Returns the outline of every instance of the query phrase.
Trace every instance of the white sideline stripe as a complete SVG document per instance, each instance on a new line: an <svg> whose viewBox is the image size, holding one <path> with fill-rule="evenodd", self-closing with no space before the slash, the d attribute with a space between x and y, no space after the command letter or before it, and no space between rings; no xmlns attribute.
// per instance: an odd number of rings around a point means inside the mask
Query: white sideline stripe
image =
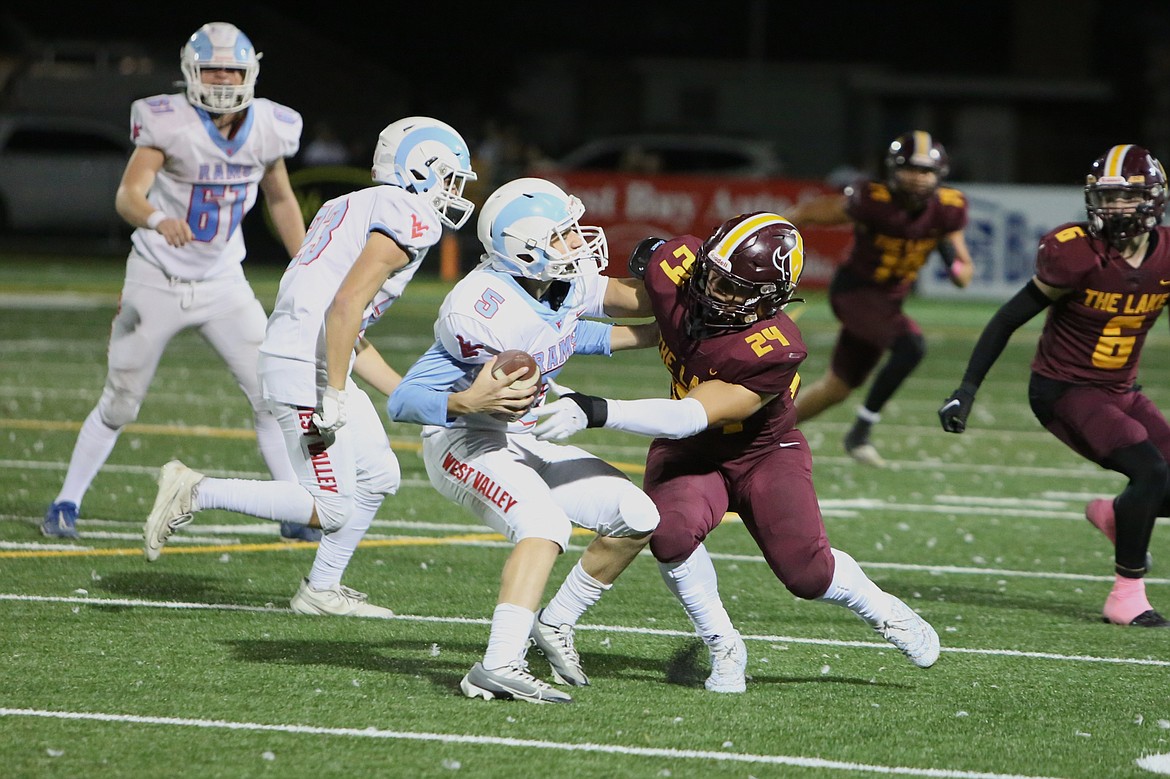
<svg viewBox="0 0 1170 779"><path fill-rule="evenodd" d="M1047 467L959 462L893 460L887 459L889 470L924 470L934 472L946 471L991 474L1005 474L1074 479L1078 481L1091 480L1118 480L1119 474L1100 468L1091 469L1076 467ZM0 460L0 468L11 470L66 470L69 463L61 461L6 460ZM102 470L110 472L158 475L158 466L104 465ZM250 478L269 479L271 475L261 472L240 472L208 469L203 471L207 475L226 478ZM596 445L582 446L591 452L622 453L645 457L645 449ZM849 456L827 456L813 452L817 464L855 466L856 462ZM430 484L425 479L419 483Z"/></svg>
<svg viewBox="0 0 1170 779"><path fill-rule="evenodd" d="M780 765L907 776L932 777L940 779L1056 779L1052 777L1043 777L944 769L873 765L806 757L627 746L616 744L559 742L466 734L450 734L388 730L373 728L338 728L303 725L274 724L103 713L0 708L0 716L77 720L245 731L266 732L446 743L625 755L638 757Z"/></svg>
<svg viewBox="0 0 1170 779"><path fill-rule="evenodd" d="M1061 581L1114 582L1113 575L1090 573L1068 573L1060 571L1019 571L1012 568L992 568L952 565L933 565L902 563L879 563L867 560L858 560L861 567L889 571L911 571L919 573L969 575L1024 579L1053 579ZM271 536L272 523L260 525L199 525L199 531L206 533L222 533L226 536L173 536L170 544L219 545L228 551L241 543L239 538L232 538L233 533ZM394 519L374 519L373 528L390 528L404 530L433 530L466 533L484 532L483 525L468 525L398 521ZM82 551L97 550L96 546L39 542L9 542L0 539L0 550L27 551ZM449 546L471 546L486 549L510 549L512 543L499 540L435 538L436 542ZM711 560L729 560L733 563L765 563L762 554L737 554L729 552L710 552ZM139 540L141 533L121 533L106 531L82 531L82 539ZM418 536L387 535L383 533L365 533L369 540L418 539ZM92 519L87 523L110 526L132 524L109 519ZM29 522L29 517L0 514L0 521ZM1170 579L1145 576L1145 583L1159 585L1170 584ZM1054 512L1048 518L1083 518L1068 512ZM723 523L743 522L738 517L730 516ZM1170 520L1159 516L1157 524L1170 524ZM641 550L640 557L650 557L652 552ZM584 548L571 543L570 550L577 551ZM886 508L905 508L897 505ZM924 509L930 506L917 506Z"/></svg>
<svg viewBox="0 0 1170 779"><path fill-rule="evenodd" d="M979 575L1022 578L1049 579L1094 582L1115 582L1115 575L1077 574L1071 573L971 567L958 566L915 564L862 561L857 562L864 569L877 569L922 572L935 574ZM758 563L766 562L762 556L710 552L711 559ZM1170 579L1146 576L1143 580L1148 584L1170 584Z"/></svg>
<svg viewBox="0 0 1170 779"><path fill-rule="evenodd" d="M259 613L290 614L292 609L271 606L254 606L115 598L100 598L77 596L43 596L8 593L0 593L0 601L79 604L84 605L135 607L206 611L235 611ZM1170 660L1087 656L1012 650L944 647L940 651L949 653L1127 665L1170 667ZM742 634L743 640L779 644L783 643L865 649L896 650L891 644L883 643L757 634ZM694 632L672 629L603 625L578 625L574 628L579 631L621 633L667 637L695 638ZM384 619L396 621L468 625L491 625L491 620L486 618L452 617L395 614Z"/></svg>

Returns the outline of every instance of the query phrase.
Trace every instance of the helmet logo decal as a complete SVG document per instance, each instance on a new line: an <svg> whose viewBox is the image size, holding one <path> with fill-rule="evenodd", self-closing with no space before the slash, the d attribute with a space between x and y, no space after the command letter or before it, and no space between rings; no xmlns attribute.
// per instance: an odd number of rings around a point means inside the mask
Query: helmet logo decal
<svg viewBox="0 0 1170 779"><path fill-rule="evenodd" d="M790 246L781 245L776 248L772 255L772 264L778 270L790 274L793 285L797 284L803 268L803 237L796 232L796 241Z"/></svg>

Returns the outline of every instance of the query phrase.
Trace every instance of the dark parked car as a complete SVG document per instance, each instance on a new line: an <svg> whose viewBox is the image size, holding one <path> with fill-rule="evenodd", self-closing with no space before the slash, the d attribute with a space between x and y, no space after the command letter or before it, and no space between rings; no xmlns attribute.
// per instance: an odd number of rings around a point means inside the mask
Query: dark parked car
<svg viewBox="0 0 1170 779"><path fill-rule="evenodd" d="M24 114L0 114L0 230L7 232L41 232L109 235L130 229L115 211L114 198L123 171L133 149L128 130L101 121L78 117Z"/></svg>
<svg viewBox="0 0 1170 779"><path fill-rule="evenodd" d="M557 170L606 171L652 174L709 175L760 178L778 175L782 166L771 145L766 141L714 135L664 134L631 134L600 137L587 142L556 160L551 167Z"/></svg>

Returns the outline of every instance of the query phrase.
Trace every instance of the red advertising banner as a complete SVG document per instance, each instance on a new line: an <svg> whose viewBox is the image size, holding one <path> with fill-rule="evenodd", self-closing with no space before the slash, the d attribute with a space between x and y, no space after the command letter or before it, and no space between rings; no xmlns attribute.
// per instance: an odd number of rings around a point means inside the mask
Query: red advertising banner
<svg viewBox="0 0 1170 779"><path fill-rule="evenodd" d="M638 241L650 235L667 238L688 234L705 237L730 217L753 211L770 211L783 216L795 202L834 191L821 182L785 179L743 179L677 176L653 176L599 172L558 172L541 172L568 192L581 198L587 209L582 223L600 225L605 230L609 244L611 262L606 275L625 276L628 256ZM805 239L806 257L801 286L822 287L827 285L835 266L845 259L852 240L852 231L847 227L804 229L797 225Z"/></svg>

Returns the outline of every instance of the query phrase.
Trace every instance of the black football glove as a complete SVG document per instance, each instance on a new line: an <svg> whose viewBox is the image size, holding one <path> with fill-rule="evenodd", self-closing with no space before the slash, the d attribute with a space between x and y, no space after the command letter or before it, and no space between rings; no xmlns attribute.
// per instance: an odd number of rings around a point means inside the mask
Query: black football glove
<svg viewBox="0 0 1170 779"><path fill-rule="evenodd" d="M660 246L666 242L663 238L649 237L641 240L633 250L628 261L628 271L633 278L644 279L646 269L653 254Z"/></svg>
<svg viewBox="0 0 1170 779"><path fill-rule="evenodd" d="M965 430L968 417L975 398L974 391L962 386L952 393L938 411L939 418L944 431L954 433L961 433Z"/></svg>

